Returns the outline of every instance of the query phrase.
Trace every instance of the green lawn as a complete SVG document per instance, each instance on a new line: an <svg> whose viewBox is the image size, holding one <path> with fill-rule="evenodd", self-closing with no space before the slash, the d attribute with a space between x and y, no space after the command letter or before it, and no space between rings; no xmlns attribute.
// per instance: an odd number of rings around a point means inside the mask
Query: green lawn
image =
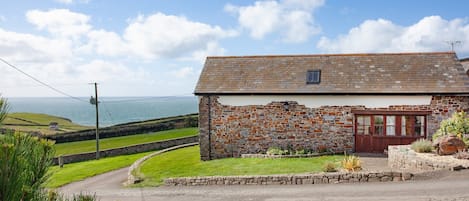
<svg viewBox="0 0 469 201"><path fill-rule="evenodd" d="M54 166L48 171L52 174L46 185L49 188L56 188L75 181L79 181L89 177L104 173L129 166L135 161L144 156L150 153L150 152L143 153L105 158L99 160L95 160L76 163L69 164L65 164L63 168L59 168L58 166Z"/></svg>
<svg viewBox="0 0 469 201"><path fill-rule="evenodd" d="M178 138L197 135L195 134L199 133L197 128L185 128L181 129L177 129L146 134L141 134L110 138L102 139L100 141L100 149L102 150L122 147L139 144L165 140ZM63 155L75 154L79 153L92 152L96 150L96 140L88 140L86 141L82 141L66 143L57 144L55 145L56 151L56 156Z"/></svg>
<svg viewBox="0 0 469 201"><path fill-rule="evenodd" d="M231 158L208 161L200 161L199 146L194 146L165 153L152 158L143 163L137 174L144 177L144 181L137 186L157 186L161 184L165 178L178 177L210 176L245 175L259 175L282 174L295 173L318 172L322 171L322 168L326 162L338 162L343 159L343 155L325 156L310 158L271 159L245 158Z"/></svg>
<svg viewBox="0 0 469 201"><path fill-rule="evenodd" d="M69 120L61 117L43 114L33 113L9 113L3 123L6 124L15 124L13 125L3 125L4 127L13 129L21 131L38 131L46 135L58 133L62 132L83 130L93 128L88 126L84 126L76 124ZM59 123L59 127L60 131L54 131L49 129L49 122L55 122Z"/></svg>

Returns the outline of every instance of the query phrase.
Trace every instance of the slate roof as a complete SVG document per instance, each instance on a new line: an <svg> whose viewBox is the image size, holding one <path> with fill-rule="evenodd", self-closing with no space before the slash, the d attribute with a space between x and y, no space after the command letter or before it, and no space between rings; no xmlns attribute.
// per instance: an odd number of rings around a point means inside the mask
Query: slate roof
<svg viewBox="0 0 469 201"><path fill-rule="evenodd" d="M463 67L467 73L469 77L469 58L463 58L465 59L460 59L460 61L463 66Z"/></svg>
<svg viewBox="0 0 469 201"><path fill-rule="evenodd" d="M395 53L373 54L332 54L308 55L247 56L207 57L205 64L194 92L196 95L207 94L460 94L469 95L469 79L462 65L454 52L432 52L428 53ZM321 82L317 84L306 84L306 74L307 70L321 70Z"/></svg>

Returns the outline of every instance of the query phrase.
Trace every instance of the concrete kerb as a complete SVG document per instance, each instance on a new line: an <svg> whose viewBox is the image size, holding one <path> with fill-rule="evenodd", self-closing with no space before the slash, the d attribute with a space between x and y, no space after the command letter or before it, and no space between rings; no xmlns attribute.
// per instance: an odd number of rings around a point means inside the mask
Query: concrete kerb
<svg viewBox="0 0 469 201"><path fill-rule="evenodd" d="M178 149L187 147L192 146L198 145L198 142L194 142L196 143L191 143L175 146L165 149L152 153L141 158L136 161L129 167L128 174L128 178L124 185L129 185L138 183L142 181L143 179L137 175L140 173L138 172L138 167L145 161L157 155L170 151ZM135 174L134 176L133 172L136 171Z"/></svg>

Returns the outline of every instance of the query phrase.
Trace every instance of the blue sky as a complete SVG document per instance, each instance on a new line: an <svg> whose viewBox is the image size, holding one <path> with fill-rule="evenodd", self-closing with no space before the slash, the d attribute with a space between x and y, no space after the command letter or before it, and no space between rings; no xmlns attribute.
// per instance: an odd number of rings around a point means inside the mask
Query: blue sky
<svg viewBox="0 0 469 201"><path fill-rule="evenodd" d="M466 9L469 5L466 0L439 1L433 0L395 0L391 1L359 0L352 1L324 0L223 1L219 0L150 0L128 1L102 0L21 0L3 2L0 8L0 57L40 80L72 96L90 96L94 92L90 82L98 82L102 96L168 96L191 95L206 56L225 55L306 54L339 53L449 51L448 41L461 41L454 48L460 58L469 57L469 17ZM7 97L44 97L61 95L37 83L2 63L0 67L0 93Z"/></svg>

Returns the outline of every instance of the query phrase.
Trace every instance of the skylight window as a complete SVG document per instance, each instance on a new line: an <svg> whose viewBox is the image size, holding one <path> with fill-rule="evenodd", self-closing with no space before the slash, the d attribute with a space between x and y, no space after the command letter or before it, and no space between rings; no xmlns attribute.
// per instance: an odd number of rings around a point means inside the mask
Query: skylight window
<svg viewBox="0 0 469 201"><path fill-rule="evenodd" d="M321 79L320 80L321 76L321 71L319 70L310 70L308 71L307 72L307 78L306 83L309 84L319 84Z"/></svg>

